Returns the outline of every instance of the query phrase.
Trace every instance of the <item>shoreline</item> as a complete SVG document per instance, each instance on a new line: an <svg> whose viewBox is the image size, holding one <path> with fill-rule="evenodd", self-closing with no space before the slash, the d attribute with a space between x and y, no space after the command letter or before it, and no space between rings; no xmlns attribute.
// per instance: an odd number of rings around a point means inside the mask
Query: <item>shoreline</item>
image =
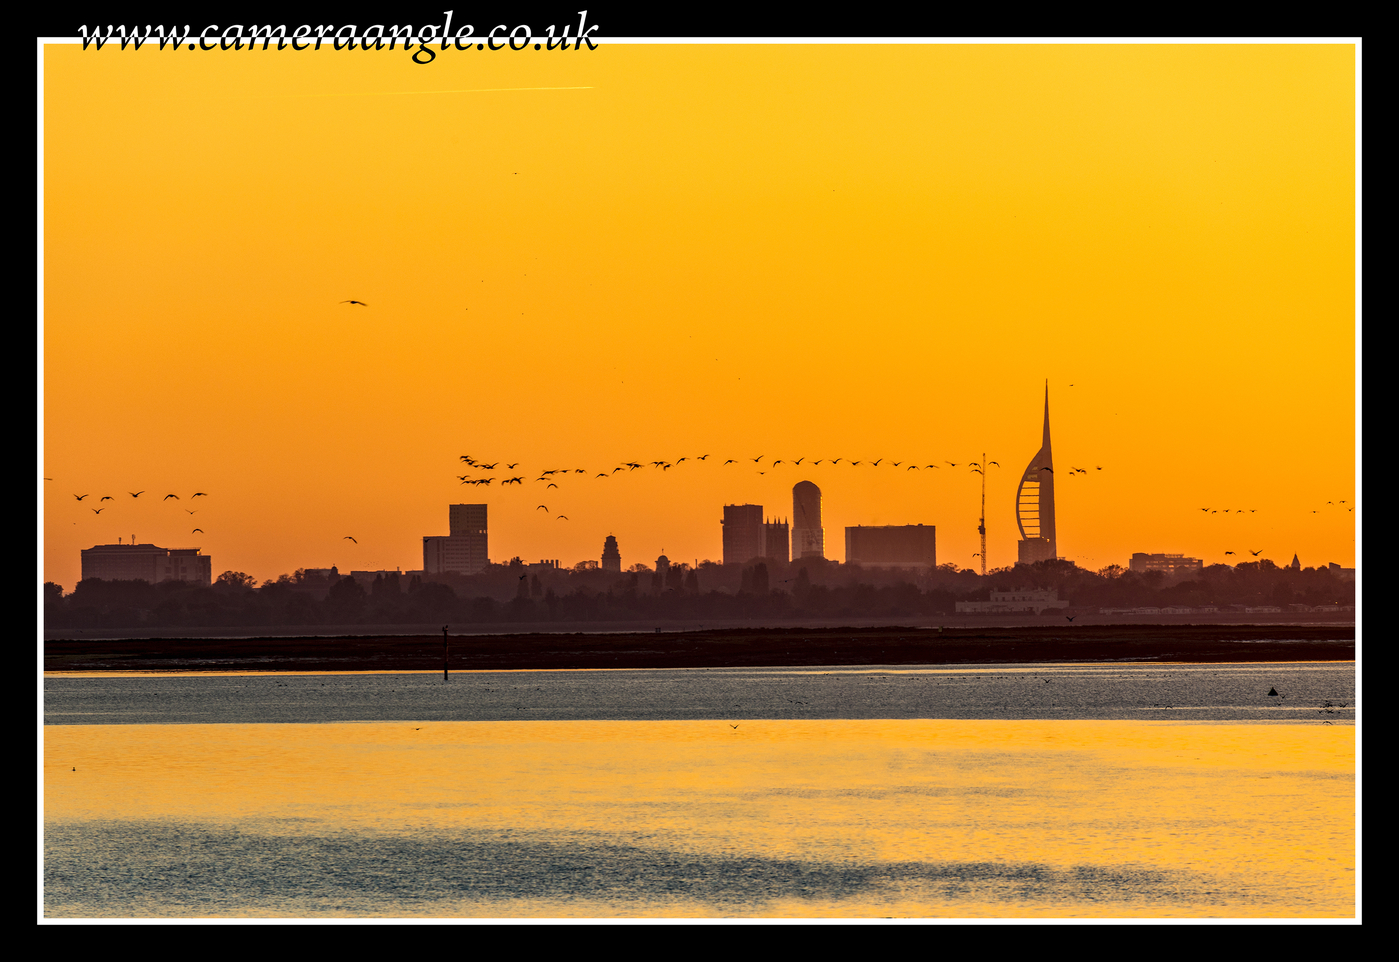
<svg viewBox="0 0 1399 962"><path fill-rule="evenodd" d="M983 627L853 626L814 628L722 628L699 631L525 632L510 634L449 634L448 671L642 668L803 667L815 666L1094 663L1203 663L1355 661L1355 628L1330 622L1308 624L987 626ZM436 634L288 635L273 637L203 637L120 639L82 638L44 641L44 673L182 671L440 671L445 666L441 631Z"/></svg>

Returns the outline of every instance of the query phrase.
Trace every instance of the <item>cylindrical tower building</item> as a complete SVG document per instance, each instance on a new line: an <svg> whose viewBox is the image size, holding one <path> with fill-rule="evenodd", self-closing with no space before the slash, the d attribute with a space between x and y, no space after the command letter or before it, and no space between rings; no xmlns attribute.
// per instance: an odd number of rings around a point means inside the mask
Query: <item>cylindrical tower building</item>
<svg viewBox="0 0 1399 962"><path fill-rule="evenodd" d="M824 536L821 517L821 492L817 485L809 481L800 481L793 487L793 511L791 531L791 557L793 561L806 557L824 558Z"/></svg>

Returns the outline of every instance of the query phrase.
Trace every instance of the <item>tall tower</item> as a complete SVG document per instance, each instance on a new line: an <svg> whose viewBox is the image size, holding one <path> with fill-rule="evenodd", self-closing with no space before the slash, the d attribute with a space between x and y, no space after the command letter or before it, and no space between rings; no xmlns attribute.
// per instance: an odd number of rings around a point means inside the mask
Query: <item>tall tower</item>
<svg viewBox="0 0 1399 962"><path fill-rule="evenodd" d="M763 558L765 553L765 532L762 506L758 505L724 505L722 541L724 564L746 564L755 558Z"/></svg>
<svg viewBox="0 0 1399 962"><path fill-rule="evenodd" d="M1042 446L1026 468L1017 491L1016 515L1021 537L1018 547L1018 562L1028 564L1057 558L1054 495L1054 478L1050 432L1048 393L1048 383L1046 379Z"/></svg>
<svg viewBox="0 0 1399 962"><path fill-rule="evenodd" d="M619 549L615 536L609 534L605 540L601 560L601 570L620 574L621 568L621 561Z"/></svg>
<svg viewBox="0 0 1399 962"><path fill-rule="evenodd" d="M824 558L824 537L821 514L821 493L819 487L810 481L800 481L793 487L793 514L791 532L791 559L796 560L805 557L815 557Z"/></svg>

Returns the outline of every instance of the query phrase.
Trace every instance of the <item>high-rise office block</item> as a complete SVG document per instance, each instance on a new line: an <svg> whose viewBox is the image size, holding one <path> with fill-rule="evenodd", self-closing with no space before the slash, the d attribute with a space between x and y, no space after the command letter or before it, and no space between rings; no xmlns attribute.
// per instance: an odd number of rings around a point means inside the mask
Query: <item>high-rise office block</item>
<svg viewBox="0 0 1399 962"><path fill-rule="evenodd" d="M846 527L846 563L885 567L920 569L936 568L936 526L920 525L860 526Z"/></svg>
<svg viewBox="0 0 1399 962"><path fill-rule="evenodd" d="M143 580L153 584L165 581L183 581L207 586L212 584L212 565L211 556L201 554L198 548L167 549L150 544L109 544L81 550L81 579L124 580Z"/></svg>
<svg viewBox="0 0 1399 962"><path fill-rule="evenodd" d="M756 558L762 558L765 553L765 535L762 506L758 505L724 505L722 543L724 564L745 564Z"/></svg>
<svg viewBox="0 0 1399 962"><path fill-rule="evenodd" d="M1046 380L1042 446L1026 468L1017 491L1016 514L1021 540L1018 544L1018 562L1028 564L1057 558L1054 495L1054 477L1050 433L1048 398L1048 385Z"/></svg>
<svg viewBox="0 0 1399 962"><path fill-rule="evenodd" d="M793 511L791 533L791 560L808 557L824 558L824 535L821 516L821 493L819 487L810 481L801 481L793 487Z"/></svg>
<svg viewBox="0 0 1399 962"><path fill-rule="evenodd" d="M620 574L621 568L621 559L618 544L614 535L608 535L605 540L601 560L601 570Z"/></svg>
<svg viewBox="0 0 1399 962"><path fill-rule="evenodd" d="M477 574L489 566L487 528L487 504L458 504L449 506L449 536L424 536L424 571L428 574L454 573L459 574Z"/></svg>
<svg viewBox="0 0 1399 962"><path fill-rule="evenodd" d="M785 563L790 560L789 549L789 524L785 521L769 521L764 524L765 539L764 558L779 560Z"/></svg>

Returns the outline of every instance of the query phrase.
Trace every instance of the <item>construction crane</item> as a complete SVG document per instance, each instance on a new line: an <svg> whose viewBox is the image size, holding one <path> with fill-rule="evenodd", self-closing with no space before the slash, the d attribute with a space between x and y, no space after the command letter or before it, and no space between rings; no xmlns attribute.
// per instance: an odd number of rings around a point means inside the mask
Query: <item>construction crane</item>
<svg viewBox="0 0 1399 962"><path fill-rule="evenodd" d="M981 574L984 578L987 572L986 559L987 546L986 541L985 512L985 498L986 484L985 467L986 459L984 451L980 472L982 476L981 508L978 529L981 541Z"/></svg>
<svg viewBox="0 0 1399 962"><path fill-rule="evenodd" d="M981 573L984 578L986 574L986 554L987 550L986 539L985 514L986 482L986 471L988 463L1000 467L997 462L987 462L985 453L983 452L982 462L972 464L972 469L982 475L981 509L978 530L981 541Z"/></svg>

